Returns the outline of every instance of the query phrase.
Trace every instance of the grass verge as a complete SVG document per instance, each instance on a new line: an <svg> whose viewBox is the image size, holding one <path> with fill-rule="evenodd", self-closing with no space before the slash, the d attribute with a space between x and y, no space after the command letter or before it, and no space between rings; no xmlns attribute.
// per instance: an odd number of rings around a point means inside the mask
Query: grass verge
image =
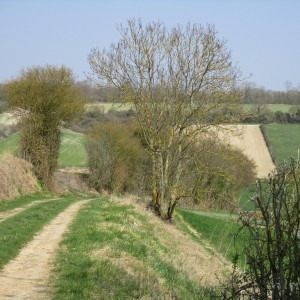
<svg viewBox="0 0 300 300"><path fill-rule="evenodd" d="M31 240L36 233L40 230L52 219L78 198L70 195L69 197L62 198L58 201L49 201L38 203L19 213L0 222L0 270L10 260L16 257L22 247ZM13 203L16 205L21 200L17 200ZM27 203L33 200L31 199Z"/></svg>
<svg viewBox="0 0 300 300"><path fill-rule="evenodd" d="M42 200L49 200L53 198L51 194L47 194L43 192L44 193L38 193L26 196L19 197L11 200L5 201L3 200L2 202L0 199L0 212L5 212L11 210L15 208L20 208L25 206L35 201Z"/></svg>
<svg viewBox="0 0 300 300"><path fill-rule="evenodd" d="M208 242L211 246L215 249L230 261L232 261L236 254L240 254L240 268L244 268L245 264L245 257L243 253L244 246L247 242L247 235L240 230L241 225L235 220L228 218L224 218L224 216L218 217L217 213L211 216L197 213L197 211L193 211L178 209L178 212L188 224L200 234L201 238Z"/></svg>
<svg viewBox="0 0 300 300"><path fill-rule="evenodd" d="M176 254L157 236L157 227L150 222L147 216L138 212L131 206L118 204L107 199L98 199L90 202L81 210L61 244L56 258L54 274L52 280L55 291L54 298L59 299L157 299L210 299L208 289L203 288L199 281L188 276L184 267L178 269L171 261Z"/></svg>

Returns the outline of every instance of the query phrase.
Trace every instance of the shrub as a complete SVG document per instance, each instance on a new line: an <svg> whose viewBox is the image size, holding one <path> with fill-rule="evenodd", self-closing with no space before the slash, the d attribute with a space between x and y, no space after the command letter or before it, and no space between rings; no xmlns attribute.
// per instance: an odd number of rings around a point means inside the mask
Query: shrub
<svg viewBox="0 0 300 300"><path fill-rule="evenodd" d="M241 151L234 149L228 145L208 139L206 139L194 146L191 150L191 156L195 156L186 166L186 174L184 178L185 185L193 186L193 193L190 198L191 201L182 201L181 205L192 205L202 209L220 209L229 210L236 209L238 205L238 196L241 189L248 186L255 181L255 166L254 162L244 155Z"/></svg>
<svg viewBox="0 0 300 300"><path fill-rule="evenodd" d="M93 127L88 133L89 138L86 146L88 155L90 174L90 182L92 186L98 190L107 189L112 192L134 192L138 194L144 193L147 188L147 167L148 163L147 154L141 144L141 141L135 133L136 126L131 122L125 123L119 123L107 122Z"/></svg>
<svg viewBox="0 0 300 300"><path fill-rule="evenodd" d="M288 162L277 168L276 173L272 174L269 179L258 181L256 196L252 199L257 210L253 213L249 212L241 212L240 216L240 220L242 224L242 229L249 237L248 242L245 246L244 251L247 258L247 269L245 273L237 277L234 271L229 285L236 288L231 289L227 286L223 299L239 299L240 294L248 295L247 299L272 299L277 300L300 299L300 267L299 269L300 260L300 163L291 158Z"/></svg>

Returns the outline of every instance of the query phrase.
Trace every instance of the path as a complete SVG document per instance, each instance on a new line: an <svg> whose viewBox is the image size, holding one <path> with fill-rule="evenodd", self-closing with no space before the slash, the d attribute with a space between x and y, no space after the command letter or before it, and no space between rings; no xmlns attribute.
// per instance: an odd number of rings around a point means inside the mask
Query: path
<svg viewBox="0 0 300 300"><path fill-rule="evenodd" d="M15 259L6 264L0 275L0 299L23 299L33 300L42 299L50 299L50 289L48 285L48 280L51 269L51 265L55 252L58 247L63 235L67 230L76 214L82 206L90 200L82 200L71 205L63 212L58 215L53 221L44 227L42 231L35 236L33 240L24 247Z"/></svg>
<svg viewBox="0 0 300 300"><path fill-rule="evenodd" d="M0 222L1 222L21 212L38 203L49 201L52 201L59 200L59 198L54 198L56 199L51 199L37 200L30 203L21 207L19 207L12 209L8 211L1 212L0 215Z"/></svg>

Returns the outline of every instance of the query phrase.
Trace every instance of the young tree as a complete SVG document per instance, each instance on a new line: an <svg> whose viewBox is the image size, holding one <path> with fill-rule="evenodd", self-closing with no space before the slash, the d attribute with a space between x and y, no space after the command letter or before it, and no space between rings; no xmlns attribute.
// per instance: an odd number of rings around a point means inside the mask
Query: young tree
<svg viewBox="0 0 300 300"><path fill-rule="evenodd" d="M240 219L244 233L248 235L248 242L245 246L244 250L247 259L246 261L247 265L245 274L233 274L232 279L223 294L223 299L241 299L243 294L247 299L273 299L275 300L300 299L300 270L299 266L300 262L300 163L291 157L286 163L276 169L276 173L272 174L268 179L258 181L257 186L257 195L252 199L256 207L256 212L240 212Z"/></svg>
<svg viewBox="0 0 300 300"><path fill-rule="evenodd" d="M70 120L77 116L84 108L84 102L79 91L75 86L74 78L70 69L63 66L59 68L52 66L48 66L42 67L38 66L22 70L18 78L7 83L6 86L6 99L11 108L15 109L22 116L21 148L22 152L22 156L33 164L35 173L39 179L43 181L50 189L52 182L52 176L57 166L60 143L60 129L62 122Z"/></svg>
<svg viewBox="0 0 300 300"><path fill-rule="evenodd" d="M129 20L127 28L119 26L120 39L118 43L112 44L109 50L92 49L88 58L92 73L96 76L99 83L117 87L123 95L123 101L132 103L135 110L152 163L152 193L153 205L158 213L169 220L179 200L187 195L182 194L181 178L186 160L190 159L186 150L196 141L200 133L213 134L208 128L236 119L236 105L241 101L241 95L236 86L239 75L237 68L232 64L230 52L226 48L226 43L218 38L214 27L210 25L205 27L189 24L185 27L177 26L169 30L160 22L150 23L144 26L141 21Z"/></svg>

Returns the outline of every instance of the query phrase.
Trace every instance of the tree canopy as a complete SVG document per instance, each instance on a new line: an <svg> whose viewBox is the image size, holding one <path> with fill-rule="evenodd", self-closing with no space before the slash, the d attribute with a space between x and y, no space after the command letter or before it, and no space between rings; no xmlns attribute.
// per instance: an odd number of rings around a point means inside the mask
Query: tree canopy
<svg viewBox="0 0 300 300"><path fill-rule="evenodd" d="M141 21L129 20L127 27L119 26L120 39L118 43L112 44L110 49L92 49L88 58L93 75L100 84L117 87L121 93L124 102L131 102L135 110L152 163L152 192L153 204L158 213L170 219L178 201L185 196L180 181L187 160L191 159L190 154L187 150L198 139L201 134L210 135L215 133L210 128L217 125L235 121L237 117L238 106L242 98L237 85L240 78L240 73L237 67L232 63L230 51L226 47L226 42L218 38L215 28L211 25L203 26L196 24L189 24L185 26L177 26L167 29L162 22L154 22L143 25ZM161 211L166 203L166 212Z"/></svg>
<svg viewBox="0 0 300 300"><path fill-rule="evenodd" d="M21 142L22 156L33 164L36 175L48 185L51 186L51 178L54 171L57 166L57 162L60 143L60 127L63 121L67 121L76 117L84 108L84 101L80 93L79 89L75 87L73 74L70 69L63 66L59 68L54 66L48 65L44 67L39 66L20 71L20 76L6 84L6 99L10 107L22 117L22 127Z"/></svg>

